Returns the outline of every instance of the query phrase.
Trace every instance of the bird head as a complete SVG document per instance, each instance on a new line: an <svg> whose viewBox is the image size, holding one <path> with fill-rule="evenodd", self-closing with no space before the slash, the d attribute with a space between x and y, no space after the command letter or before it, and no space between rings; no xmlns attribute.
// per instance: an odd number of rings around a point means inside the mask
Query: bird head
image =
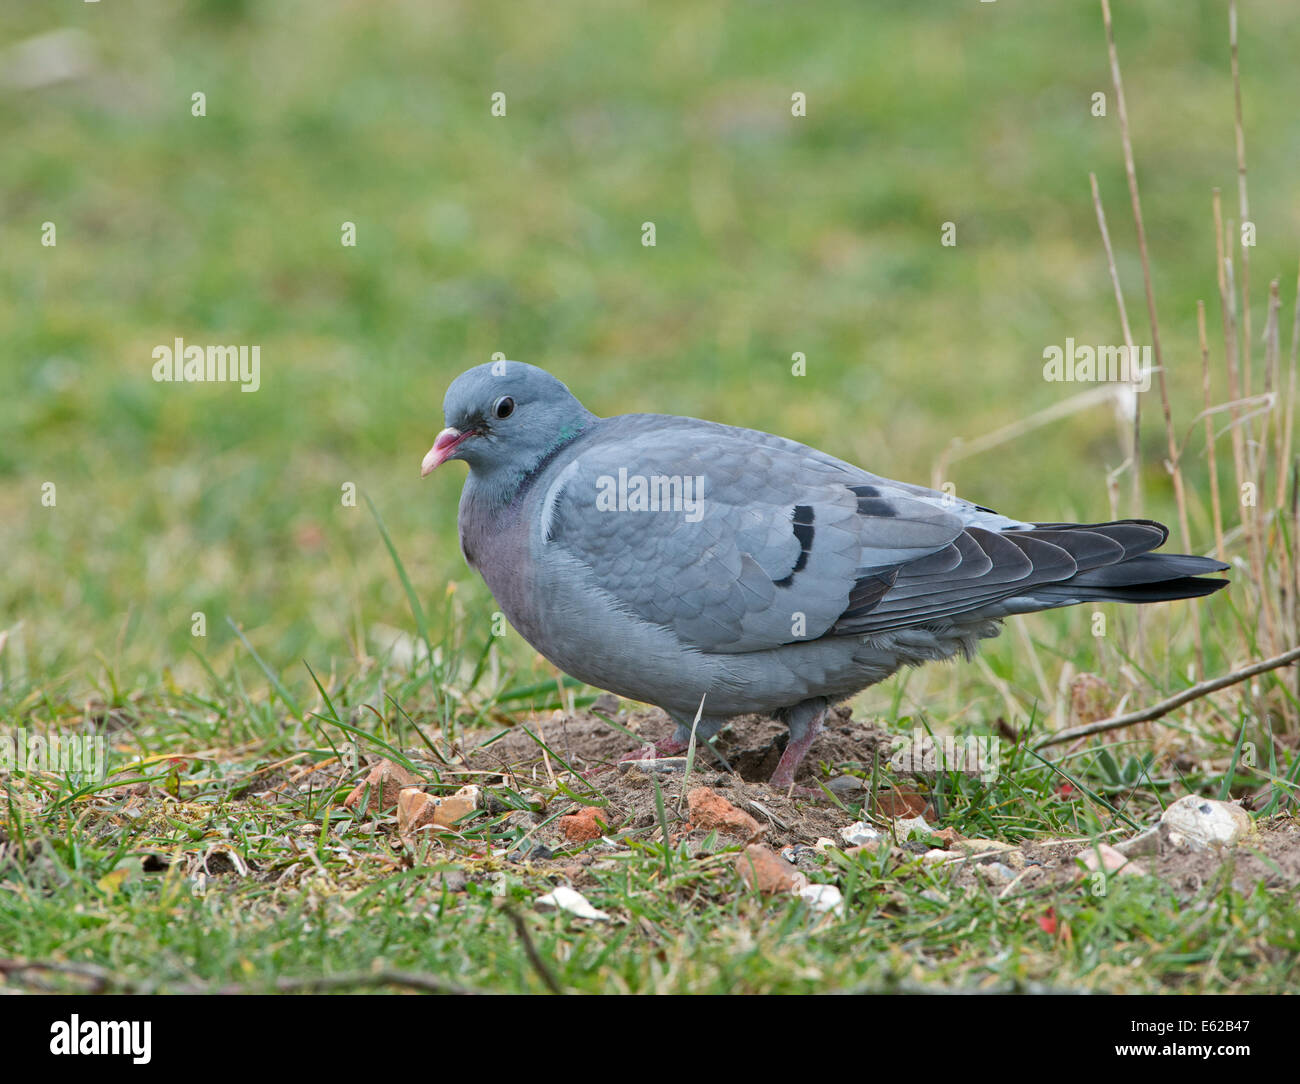
<svg viewBox="0 0 1300 1084"><path fill-rule="evenodd" d="M448 388L444 401L444 427L422 461L422 478L450 459L465 460L473 475L499 475L525 477L555 448L568 442L596 419L559 380L540 368L516 361L498 361L476 366L459 375Z"/></svg>

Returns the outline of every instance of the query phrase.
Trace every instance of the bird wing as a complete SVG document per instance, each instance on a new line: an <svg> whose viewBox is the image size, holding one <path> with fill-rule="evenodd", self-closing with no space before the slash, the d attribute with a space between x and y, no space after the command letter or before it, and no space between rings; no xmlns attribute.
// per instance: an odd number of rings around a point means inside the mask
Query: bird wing
<svg viewBox="0 0 1300 1084"><path fill-rule="evenodd" d="M542 560L551 547L586 566L612 606L673 630L683 644L708 652L750 652L852 630L849 626L881 604L907 567L935 576L960 573L969 560L991 572L1001 559L1016 554L1012 575L1022 565L1021 550L1011 545L979 558L962 541L968 522L1014 523L984 509L929 490L890 482L802 445L769 435L686 418L634 414L607 420L548 481L540 499Z"/></svg>

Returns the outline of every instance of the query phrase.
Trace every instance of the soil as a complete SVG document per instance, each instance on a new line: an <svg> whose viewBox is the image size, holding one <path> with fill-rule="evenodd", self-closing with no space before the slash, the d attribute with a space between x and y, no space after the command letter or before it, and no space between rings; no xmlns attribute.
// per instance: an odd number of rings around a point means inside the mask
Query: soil
<svg viewBox="0 0 1300 1084"><path fill-rule="evenodd" d="M1245 895L1261 884L1267 889L1294 891L1300 884L1300 825L1288 814L1257 824L1256 831L1229 851L1198 850L1161 840L1159 853L1133 856L1132 861L1176 890L1180 896L1191 898L1224 877L1231 878L1234 888ZM1072 885L1082 879L1076 856L1089 846L1084 841L1027 844L1017 849L1020 856L1001 854L954 865L954 885L970 885L981 879L996 889L998 883L978 867L999 863L1018 870L1012 893L1028 892L1040 887Z"/></svg>
<svg viewBox="0 0 1300 1084"><path fill-rule="evenodd" d="M762 841L777 848L812 843L824 836L839 841L838 830L852 819L829 798L790 797L767 784L788 740L788 731L781 723L757 715L733 719L709 746L701 745L689 780L680 772L657 774L670 834L675 838L708 834L690 826L685 794L697 787L708 787L757 820L763 829ZM660 835L654 780L640 771L619 771L623 756L672 735L675 724L659 709L642 709L620 715L583 712L530 722L527 728L586 780L608 804L602 811L612 834L632 829ZM835 709L802 765L796 781L803 787L837 778L849 793L845 804L861 802L866 787L844 776L869 776L878 749L887 760L890 736L879 728L853 719L847 708ZM467 755L467 769L500 773L504 780L545 781L548 777L543 749L520 727ZM555 821L534 834L550 848L565 846ZM561 778L568 773L552 758L551 769Z"/></svg>
<svg viewBox="0 0 1300 1084"><path fill-rule="evenodd" d="M619 715L585 712L531 721L527 727L578 772L614 767L623 757L646 743L662 741L673 734L675 726L665 713L657 709L642 709ZM702 744L697 752L697 768L732 772L748 782L765 782L771 775L789 739L788 729L773 719L753 715L738 717L727 724L710 745ZM886 750L892 737L884 730L853 719L846 707L833 708L825 729L802 764L796 781L806 785L844 773L870 774L876 749ZM507 769L531 778L545 778L543 750L522 728L515 728L488 746L481 746L470 754L470 766L479 769ZM613 719L623 731L606 720ZM636 740L624 730L637 734Z"/></svg>
<svg viewBox="0 0 1300 1084"><path fill-rule="evenodd" d="M549 774L541 746L520 727L469 751L464 766L490 787L497 775L505 784L544 783L553 775L575 792L581 785L556 760L561 759L586 779L610 838L628 834L647 841L662 837L655 786L657 780L669 836L698 854L711 833L691 823L686 794L698 787L707 787L758 822L758 841L783 853L797 865L815 869L825 858L811 848L822 837L844 846L839 831L853 820L864 798L875 758L889 759L891 735L867 722L853 720L847 708L836 708L801 768L797 781L804 786L827 784L843 798L789 796L766 783L788 741L788 730L777 721L757 716L740 717L724 727L711 746L701 746L689 780L680 771L650 776L637 770L619 771L619 761L646 743L663 740L673 733L672 720L655 708L616 713L615 704L597 704L595 711L530 720L527 725L553 752ZM1300 884L1300 828L1293 816L1280 816L1263 824L1228 855L1174 846L1162 839L1159 853L1133 857L1142 867L1190 898L1218 877L1227 875L1243 893L1261 883L1269 889L1295 890ZM1085 841L1030 842L1009 851L946 865L955 887L982 882L994 891L1029 892L1041 887L1077 884L1082 875L1076 857L1087 845ZM578 813L582 804L560 796L543 812L512 814L510 828L522 828L536 851L511 855L558 868L579 884L583 869L610 846L598 841L584 851L581 842L566 838L558 814ZM886 817L921 815L924 802L914 791L884 789L876 812ZM905 861L933 845L913 842L896 849L896 858ZM714 840L718 848L751 842L733 837Z"/></svg>
<svg viewBox="0 0 1300 1084"><path fill-rule="evenodd" d="M839 829L854 819L828 798L789 797L766 784L789 739L789 730L775 720L743 715L726 726L710 746L700 745L688 780L679 772L658 773L654 779L639 771L619 771L619 761L649 742L662 741L673 733L673 721L657 707L621 713L587 712L530 720L527 727L552 750L551 771L573 791L579 786L555 759L560 758L580 774L608 805L601 808L611 836L631 829L644 838L662 837L654 786L657 779L669 833L677 842L685 838L691 850L711 834L691 825L685 794L705 785L759 822L762 843L776 847L812 844L824 836L839 841ZM827 727L803 761L797 782L804 787L836 778L847 803L861 802L867 786L845 775L870 778L872 761L878 750L888 759L889 733L853 718L847 708L838 708L827 721ZM549 778L541 746L520 727L468 752L465 765L470 771L499 773L505 783L544 782ZM568 847L557 819L531 833L548 850ZM563 799L543 815L533 815L538 824L556 811L577 812L577 804ZM723 838L718 847L749 841Z"/></svg>

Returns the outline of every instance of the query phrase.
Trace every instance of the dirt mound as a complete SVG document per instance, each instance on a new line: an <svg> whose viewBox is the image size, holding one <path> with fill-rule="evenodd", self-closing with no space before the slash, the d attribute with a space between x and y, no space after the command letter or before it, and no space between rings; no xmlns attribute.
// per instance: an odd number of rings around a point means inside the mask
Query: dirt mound
<svg viewBox="0 0 1300 1084"><path fill-rule="evenodd" d="M468 756L470 768L508 772L532 778L545 777L545 756L539 740L576 771L584 773L612 766L647 742L659 742L671 736L675 728L668 716L657 708L623 713L584 712L531 721L477 747ZM747 782L762 782L770 777L787 743L789 732L780 722L751 714L730 721L710 744L702 744L697 754L697 768L732 772ZM869 774L877 750L886 751L891 737L885 730L853 719L847 707L833 709L825 730L813 745L798 774L798 781L808 784L844 773Z"/></svg>
<svg viewBox="0 0 1300 1084"><path fill-rule="evenodd" d="M675 725L661 709L641 709L617 714L615 704L605 704L595 711L533 719L485 741L468 752L466 767L472 771L500 773L503 782L544 783L552 774L572 789L578 785L564 765L581 774L592 791L608 836L631 832L644 839L662 836L657 801L662 800L669 836L701 845L709 833L691 824L686 795L695 788L707 787L757 821L764 841L777 847L812 843L821 837L833 837L849 818L830 798L790 798L766 784L788 741L788 730L779 722L759 716L744 716L731 721L710 744L701 744L689 780L680 772L660 774L653 779L638 771L619 771L623 756L672 735ZM887 757L889 734L873 725L853 720L847 707L833 710L826 727L800 768L799 781L804 787L834 779L854 794L845 801L860 801L866 789L845 775L869 776L878 750ZM557 818L535 814L529 834L549 849L560 849L569 843Z"/></svg>

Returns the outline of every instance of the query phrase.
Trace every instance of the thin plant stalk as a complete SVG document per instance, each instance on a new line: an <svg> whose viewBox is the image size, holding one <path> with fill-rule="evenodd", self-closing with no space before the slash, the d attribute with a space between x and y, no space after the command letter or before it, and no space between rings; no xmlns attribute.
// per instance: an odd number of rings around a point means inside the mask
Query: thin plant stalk
<svg viewBox="0 0 1300 1084"><path fill-rule="evenodd" d="M1217 468L1216 445L1211 408L1211 390L1209 350L1206 326L1206 313L1204 300L1197 301L1198 338L1202 360L1202 382L1206 439L1206 448L1211 491L1211 503L1217 558L1221 561L1226 561L1221 500Z"/></svg>
<svg viewBox="0 0 1300 1084"><path fill-rule="evenodd" d="M1103 206L1095 173L1090 172L1089 177L1094 206L1114 292L1123 336L1130 365L1130 380L1135 385L1132 391L1133 417L1128 451L1131 471L1131 511L1135 517L1140 516L1142 508L1141 467L1141 410L1140 393L1137 386L1141 379L1141 374L1137 372L1135 360L1137 355L1117 270Z"/></svg>

